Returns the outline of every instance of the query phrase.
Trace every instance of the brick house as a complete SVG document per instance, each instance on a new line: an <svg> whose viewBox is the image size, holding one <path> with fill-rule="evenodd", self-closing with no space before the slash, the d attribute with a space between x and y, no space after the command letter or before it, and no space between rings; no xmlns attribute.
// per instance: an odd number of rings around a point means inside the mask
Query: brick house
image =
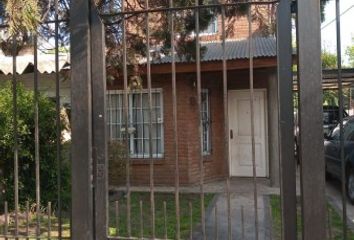
<svg viewBox="0 0 354 240"><path fill-rule="evenodd" d="M229 35L226 44L227 61L229 116L230 145L228 150L230 170L225 159L223 91L221 28L221 17L217 17L205 32L201 33L201 43L207 50L201 60L202 102L202 145L199 138L199 117L197 101L196 74L196 63L180 59L176 59L178 148L180 177L181 184L185 185L198 183L200 175L199 166L201 147L203 153L205 181L211 181L225 178L226 176L239 177L252 177L250 123L249 77L248 34L248 22L246 17L238 17L233 23L237 31ZM262 26L253 22L254 54L255 120L257 176L271 179L272 184L278 185L278 136L277 71L276 40L273 36L264 37L262 33ZM175 151L173 126L173 120L171 58L167 56L152 62L151 66L153 99L153 120L152 135L153 139L154 181L156 185L173 185L175 180ZM131 162L131 180L133 184L140 185L149 184L149 171L150 155L149 151L148 98L146 76L143 76L143 90L129 93L129 147ZM122 140L125 129L123 119L123 79L116 79L108 85L108 130L111 139ZM110 169L113 174L115 169Z"/></svg>
<svg viewBox="0 0 354 240"><path fill-rule="evenodd" d="M178 127L178 145L180 180L181 184L185 185L198 183L200 175L199 168L201 147L203 149L204 171L205 181L219 180L227 176L238 177L252 177L251 160L249 90L248 23L247 17L237 17L226 22L233 25L233 30L228 35L226 44L228 85L230 146L228 150L230 170L226 161L224 138L223 88L221 30L221 17L217 17L201 35L201 43L207 49L201 60L203 129L202 138L204 143L200 145L199 132L199 116L197 102L196 73L196 63L177 58L176 68ZM270 179L273 184L278 185L279 160L278 151L278 119L276 38L270 36L264 37L262 26L253 21L254 53L255 115L257 176ZM154 181L156 185L173 185L175 180L175 151L173 125L171 58L167 56L153 61L151 66L153 95L153 139ZM146 76L143 76L143 91L129 93L129 147L131 162L131 180L134 185L149 185L149 170L150 156L149 151L148 102ZM108 130L110 139L121 140L124 132L123 111L123 79L117 79L107 84L108 94ZM55 76L51 74L54 70L53 56L50 61L40 56L41 65L40 90L50 97L55 96ZM69 62L64 55L60 66L62 70L60 88L61 103L70 104L70 83L65 76L69 74ZM29 89L33 88L33 73L31 67L33 56L29 56L30 60L26 60L20 69L18 79ZM0 80L10 79L5 75L11 73L10 62L8 69L1 65ZM113 176L118 171L111 166L110 172ZM268 13L273 10L265 8L263 12ZM143 72L146 65L142 64Z"/></svg>

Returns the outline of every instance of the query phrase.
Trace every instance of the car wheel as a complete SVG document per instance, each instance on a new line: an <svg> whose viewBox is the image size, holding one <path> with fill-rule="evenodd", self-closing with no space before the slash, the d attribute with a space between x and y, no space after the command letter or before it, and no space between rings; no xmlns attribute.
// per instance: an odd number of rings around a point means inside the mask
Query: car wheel
<svg viewBox="0 0 354 240"><path fill-rule="evenodd" d="M348 176L347 177L346 190L347 188L347 195L349 199L352 204L354 203L354 169L351 169L349 172Z"/></svg>

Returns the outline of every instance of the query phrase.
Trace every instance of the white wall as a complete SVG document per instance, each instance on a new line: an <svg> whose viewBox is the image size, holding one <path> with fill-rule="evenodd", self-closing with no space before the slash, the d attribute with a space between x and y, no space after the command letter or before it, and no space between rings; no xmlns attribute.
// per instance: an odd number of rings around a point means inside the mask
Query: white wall
<svg viewBox="0 0 354 240"><path fill-rule="evenodd" d="M39 74L38 81L39 79L39 90L41 93L54 98L56 95L56 85L55 74L54 73L50 74ZM71 104L70 78L67 71L66 73L60 73L60 96L61 104ZM25 74L17 76L18 82L24 85L26 89L34 89L34 77L33 73L28 73L30 74ZM7 74L7 76L0 74L0 85L6 81L12 80L12 76Z"/></svg>

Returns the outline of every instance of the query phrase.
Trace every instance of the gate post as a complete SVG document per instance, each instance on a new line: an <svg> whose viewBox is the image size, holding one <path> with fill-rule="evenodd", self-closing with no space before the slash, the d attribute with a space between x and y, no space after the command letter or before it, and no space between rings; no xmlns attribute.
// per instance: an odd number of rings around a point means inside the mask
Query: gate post
<svg viewBox="0 0 354 240"><path fill-rule="evenodd" d="M95 240L107 240L108 220L108 169L107 150L106 107L106 76L105 53L105 28L99 17L97 9L93 0L92 0L91 5L91 51L92 57L91 61L92 83L92 117L93 121L92 125L93 129L93 164L94 186L94 228Z"/></svg>
<svg viewBox="0 0 354 240"><path fill-rule="evenodd" d="M277 13L277 29L278 73L278 92L279 114L279 137L280 169L280 175L282 219L283 228L282 229L282 239L293 240L297 239L296 220L296 165L294 157L294 133L293 92L292 57L292 27L291 4L292 0L281 0L278 6Z"/></svg>
<svg viewBox="0 0 354 240"><path fill-rule="evenodd" d="M325 184L325 167L324 154L323 131L323 109L322 104L323 100L322 91L321 42L320 31L320 1L316 0L298 0L297 19L298 56L299 78L299 92L300 106L299 110L300 122L300 150L301 172L301 188L302 214L303 240L319 240L326 239L326 207Z"/></svg>
<svg viewBox="0 0 354 240"><path fill-rule="evenodd" d="M76 0L71 1L70 14L71 18L70 22L71 36L71 80L72 102L72 145L71 149L72 161L72 216L71 238L77 240L93 240L93 200L92 177L92 109L91 72L90 19L90 0Z"/></svg>

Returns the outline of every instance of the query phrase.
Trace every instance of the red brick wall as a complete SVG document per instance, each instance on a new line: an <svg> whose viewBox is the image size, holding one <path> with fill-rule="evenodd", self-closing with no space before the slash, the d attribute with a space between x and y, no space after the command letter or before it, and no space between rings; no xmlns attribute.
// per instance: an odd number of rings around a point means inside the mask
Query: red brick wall
<svg viewBox="0 0 354 240"><path fill-rule="evenodd" d="M177 90L178 132L179 156L180 181L182 185L199 182L200 172L200 145L198 125L198 114L196 80L195 74L179 74L177 77ZM210 93L211 131L212 150L210 155L203 157L205 172L205 181L223 178L227 175L227 166L224 149L224 125L222 73L218 72L202 73L202 88L208 88ZM175 152L173 128L171 75L154 75L152 78L154 88L163 88L164 130L164 158L154 160L154 180L156 185L173 185L175 180ZM136 185L145 185L149 184L149 159L143 160L132 160L132 183ZM249 84L248 71L232 71L228 73L229 89L243 89L248 88ZM270 70L256 70L254 78L255 88L267 88L267 82ZM108 86L108 89L122 89L122 82L117 82L113 85Z"/></svg>
<svg viewBox="0 0 354 240"><path fill-rule="evenodd" d="M267 4L263 5L252 6L252 14L258 18L252 18L252 34L255 36L260 36L267 32L267 28L273 24L270 23L274 22L273 16L274 6ZM228 41L229 40L237 40L249 38L249 23L247 13L241 16L226 16L225 21L225 28ZM138 14L134 16L130 16L127 21L127 34L144 36L145 24L145 14ZM220 13L217 18L217 32L213 34L202 34L200 38L202 42L219 41L222 39L222 18ZM152 33L160 28L166 26L161 26L161 20L162 14L159 12L149 13L150 22L149 26ZM131 11L133 10L138 11L144 9L144 3L142 6L135 0L127 0L131 6L125 6ZM156 42L153 37L151 40L152 46L160 44ZM232 10L229 7L227 11ZM259 22L261 18L263 22ZM154 6L156 9L158 6Z"/></svg>
<svg viewBox="0 0 354 240"><path fill-rule="evenodd" d="M249 26L248 15L240 16L229 17L225 18L225 31L227 40L236 40L247 39L249 36ZM275 21L272 18L272 13L273 9L267 5L260 5L253 9L253 13L258 15L257 16L265 21L261 24L259 21L255 20L252 21L252 32L253 36L263 36L267 31L267 26L263 25L267 23L270 27L272 21ZM215 41L222 41L222 18L219 14L217 22L218 25L216 34L202 35L200 40L204 42Z"/></svg>

